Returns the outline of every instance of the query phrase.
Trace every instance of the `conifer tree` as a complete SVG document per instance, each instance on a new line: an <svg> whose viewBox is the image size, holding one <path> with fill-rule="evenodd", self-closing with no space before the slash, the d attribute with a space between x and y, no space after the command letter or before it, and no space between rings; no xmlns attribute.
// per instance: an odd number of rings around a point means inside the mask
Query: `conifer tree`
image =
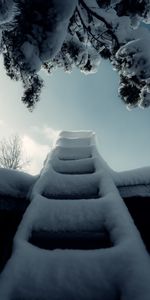
<svg viewBox="0 0 150 300"><path fill-rule="evenodd" d="M148 47L150 43L150 33L144 24L150 24L150 0L95 0L91 1L87 0L44 0L0 0L0 16L1 50L7 75L14 80L21 80L24 88L24 94L21 99L31 111L39 100L43 82L38 73L43 67L48 73L52 73L56 68L62 68L67 72L71 72L74 67L78 68L84 73L93 73L97 71L101 58L109 60L113 67L119 74L120 78L119 89L119 93L124 103L129 107L146 107L150 106L150 56Z"/></svg>

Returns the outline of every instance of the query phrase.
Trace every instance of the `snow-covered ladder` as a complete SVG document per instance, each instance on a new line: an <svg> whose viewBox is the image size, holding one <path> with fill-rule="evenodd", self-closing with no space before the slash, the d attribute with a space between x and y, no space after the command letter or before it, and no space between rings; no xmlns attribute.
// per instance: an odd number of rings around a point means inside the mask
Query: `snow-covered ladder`
<svg viewBox="0 0 150 300"><path fill-rule="evenodd" d="M98 153L95 141L95 134L90 131L80 131L78 132L61 132L55 146L49 155L39 178L33 188L31 196L31 203L25 213L14 240L13 254L4 269L0 277L0 300L6 300L100 300L150 300L150 261L140 236L118 192L111 176L110 169Z"/></svg>

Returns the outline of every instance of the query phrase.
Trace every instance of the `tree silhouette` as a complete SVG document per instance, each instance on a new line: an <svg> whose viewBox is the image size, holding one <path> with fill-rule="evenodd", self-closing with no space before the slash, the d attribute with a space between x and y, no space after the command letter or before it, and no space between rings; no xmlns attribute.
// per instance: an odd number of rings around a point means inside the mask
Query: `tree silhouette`
<svg viewBox="0 0 150 300"><path fill-rule="evenodd" d="M12 79L22 81L24 90L24 94L22 100L31 111L39 100L43 82L38 73L41 68L45 69L48 73L52 73L56 68L62 68L67 72L71 72L74 67L79 68L85 74L96 72L98 68L101 58L108 59L115 70L119 72L120 80L119 93L124 103L131 107L146 107L150 106L150 55L148 50L148 46L150 42L150 33L144 24L150 23L150 5L149 0L95 0L91 1L83 0L51 0L47 1L37 0L0 0L0 21L1 43L1 50L7 75Z"/></svg>
<svg viewBox="0 0 150 300"><path fill-rule="evenodd" d="M17 135L12 135L11 137L7 139L3 138L0 142L0 167L19 170L24 168L30 161L28 160L24 160L23 155L24 157L22 146L21 138Z"/></svg>

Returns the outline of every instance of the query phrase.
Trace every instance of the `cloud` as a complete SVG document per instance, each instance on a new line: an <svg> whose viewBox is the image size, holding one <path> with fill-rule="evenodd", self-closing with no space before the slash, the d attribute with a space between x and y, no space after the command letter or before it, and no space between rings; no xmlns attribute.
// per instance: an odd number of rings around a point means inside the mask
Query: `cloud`
<svg viewBox="0 0 150 300"><path fill-rule="evenodd" d="M34 126L33 125L32 130L35 132L39 134L43 137L45 138L49 145L53 146L55 143L58 136L60 132L60 130L57 130L52 128L45 125L42 127Z"/></svg>
<svg viewBox="0 0 150 300"><path fill-rule="evenodd" d="M35 140L28 135L24 135L22 138L22 144L25 158L29 159L30 160L30 164L25 167L24 170L25 171L29 173L34 175L39 173L43 166L43 163L46 157L50 150L50 146L46 144L44 145L41 144L36 142Z"/></svg>
<svg viewBox="0 0 150 300"><path fill-rule="evenodd" d="M29 173L34 175L39 173L43 167L43 163L47 155L51 150L52 146L54 145L56 140L59 133L59 131L45 125L41 127L35 126L30 130L33 132L22 134L18 133L18 135L21 139L22 141L23 155L23 160L26 161L30 160L30 163L23 168L23 171L25 171ZM0 120L0 135L2 136L1 132L4 133L4 137L8 138L12 135L16 134L13 128L10 129L6 123L1 119Z"/></svg>
<svg viewBox="0 0 150 300"><path fill-rule="evenodd" d="M46 126L43 127L43 132L46 138L52 141L52 144L55 144L57 138L60 131L54 129Z"/></svg>
<svg viewBox="0 0 150 300"><path fill-rule="evenodd" d="M5 122L1 119L0 120L0 127L1 127L5 126Z"/></svg>

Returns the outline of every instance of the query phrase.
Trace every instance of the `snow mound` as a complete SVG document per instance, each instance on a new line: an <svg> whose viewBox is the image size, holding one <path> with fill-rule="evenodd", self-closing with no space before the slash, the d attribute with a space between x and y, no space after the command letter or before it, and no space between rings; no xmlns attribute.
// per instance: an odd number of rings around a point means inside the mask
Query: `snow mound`
<svg viewBox="0 0 150 300"><path fill-rule="evenodd" d="M10 169L0 168L0 195L3 196L9 196L17 198L22 198L27 197L28 193L34 184L38 177L39 176L33 176L26 173L15 170Z"/></svg>
<svg viewBox="0 0 150 300"><path fill-rule="evenodd" d="M114 172L112 173L113 179L116 185L119 186L139 185L146 184L144 185L150 184L150 167L145 167L141 168L137 168L137 169L120 172Z"/></svg>

